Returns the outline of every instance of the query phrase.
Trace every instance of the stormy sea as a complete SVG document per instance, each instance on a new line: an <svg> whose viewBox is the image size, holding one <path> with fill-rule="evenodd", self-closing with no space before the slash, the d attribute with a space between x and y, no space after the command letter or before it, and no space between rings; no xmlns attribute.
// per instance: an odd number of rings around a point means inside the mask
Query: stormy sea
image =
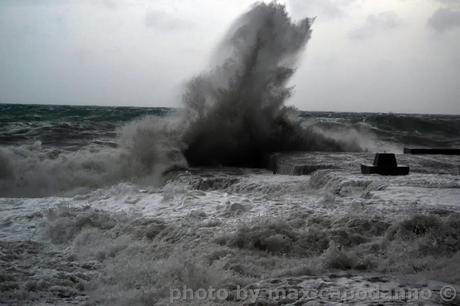
<svg viewBox="0 0 460 306"><path fill-rule="evenodd" d="M404 147L460 148L460 116L416 114L312 112L298 110L285 104L292 92L289 81L297 66L297 58L310 39L312 18L294 24L281 4L258 4L236 20L216 48L212 66L189 81L184 89L181 108L161 108L0 104L0 305L459 305L460 287L460 155L404 155ZM361 173L360 164L372 163L376 152L396 153L398 164L410 166L409 176L387 176Z"/></svg>

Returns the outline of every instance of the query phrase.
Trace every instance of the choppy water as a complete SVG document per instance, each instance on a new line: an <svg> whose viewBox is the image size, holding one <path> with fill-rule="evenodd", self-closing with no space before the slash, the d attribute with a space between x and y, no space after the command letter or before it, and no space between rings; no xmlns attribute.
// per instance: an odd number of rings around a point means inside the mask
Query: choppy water
<svg viewBox="0 0 460 306"><path fill-rule="evenodd" d="M268 170L239 168L195 169L176 172L160 187L123 182L88 192L81 192L72 197L0 198L0 305L189 305L264 305L281 304L315 305L319 303L339 305L446 305L440 290L448 285L459 290L460 236L458 199L460 195L460 157L398 156L398 160L409 163L413 171L409 176L393 177L360 174L358 164L372 159L372 153L313 153L284 154L277 160L286 167L292 164L326 164L332 167L302 176L274 175ZM194 290L224 289L229 296L217 301L210 298L186 298L170 294L172 289L181 289L185 287ZM263 295L264 290L287 290L300 293L289 299ZM236 298L238 287L248 290L261 290L262 294L249 298ZM397 291L427 293L426 297L397 295ZM457 305L460 300L453 298L451 305ZM337 296L338 292L346 295L346 300Z"/></svg>
<svg viewBox="0 0 460 306"><path fill-rule="evenodd" d="M170 132L168 125L179 117L181 110L169 108L106 107L86 106L23 105L0 104L0 196L38 196L79 192L122 182L146 180L151 184L157 184L161 179L162 173L171 168L187 166L180 150L187 150L187 144L174 143L178 137L173 135L182 129L175 126ZM340 151L380 151L401 152L404 146L415 146L458 147L460 143L460 116L315 112L299 112L297 116L308 141L313 141L311 150ZM203 157L210 159L214 156L212 145ZM342 144L339 146L321 145L322 141ZM224 135L226 141L233 142L234 138ZM287 149L272 147L273 152ZM223 156L217 151L216 156L224 161ZM238 164L247 164L239 159Z"/></svg>
<svg viewBox="0 0 460 306"><path fill-rule="evenodd" d="M253 302L263 304L314 303L403 305L409 302L424 305L442 305L447 301L440 291L446 288L460 289L459 269L460 161L458 156L427 156L397 155L398 161L411 166L411 175L400 177L366 176L360 174L358 164L372 161L372 152L301 152L280 154L276 159L279 176L264 169L227 168L190 168L166 173L159 185L153 169L157 163L152 143L160 140L150 127L157 122L178 113L178 109L31 105L0 105L0 305L222 305L240 305ZM458 146L460 116L390 114L302 112L300 116L304 127L331 137L337 137L361 144L363 150L399 150L406 145L429 146ZM185 287L195 289L221 288L229 295L225 300L201 299L186 299L170 293ZM309 165L318 170L304 176L290 176L297 165ZM298 294L293 298L267 297L264 292L279 292L280 288ZM261 291L260 295L238 300L236 288ZM426 293L428 297L399 297L401 293ZM346 299L337 298L337 293L346 294ZM316 292L323 292L320 296L307 297ZM452 303L460 303L459 297L453 297Z"/></svg>
<svg viewBox="0 0 460 306"><path fill-rule="evenodd" d="M306 119L311 119L317 124L327 130L356 129L364 134L369 133L373 134L379 140L395 144L399 146L413 146L428 147L432 146L449 147L458 147L460 144L460 115L409 114L385 113L340 113L318 112L303 112L302 117Z"/></svg>
<svg viewBox="0 0 460 306"><path fill-rule="evenodd" d="M0 104L0 146L30 144L40 140L42 145L50 147L66 147L70 149L77 149L82 146L92 143L111 142L116 136L116 130L126 123L137 118L148 115L159 116L166 116L175 110L168 108L111 107L89 106L40 105L28 105Z"/></svg>
<svg viewBox="0 0 460 306"><path fill-rule="evenodd" d="M147 116L153 116L164 117L175 113L177 109L169 108L81 106L47 105L30 105L0 104L0 146L31 144L39 140L43 146L69 147L74 149L92 143L101 144L105 142L109 144L116 137L118 129L130 121ZM460 146L460 115L452 115L408 114L384 113L351 113L329 112L308 112L304 111L299 114L305 125L317 127L330 132L344 132L354 130L364 135L373 134L378 140L385 141L398 145L436 146L451 147Z"/></svg>

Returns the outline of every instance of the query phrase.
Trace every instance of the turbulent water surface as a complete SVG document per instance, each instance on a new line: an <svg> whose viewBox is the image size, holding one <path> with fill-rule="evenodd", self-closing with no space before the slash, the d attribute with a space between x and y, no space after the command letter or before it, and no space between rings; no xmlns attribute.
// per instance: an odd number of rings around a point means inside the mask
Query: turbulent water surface
<svg viewBox="0 0 460 306"><path fill-rule="evenodd" d="M277 154L272 160L279 174L263 169L245 168L175 168L158 177L143 165L154 164L144 138L154 137L144 125L173 116L178 110L166 109L2 105L0 204L0 304L13 305L79 304L84 305L191 305L238 305L259 301L261 305L318 302L330 303L403 305L409 300L396 296L394 292L431 294L427 299L411 298L413 303L444 304L440 291L444 286L459 286L460 216L460 159L455 156L415 156L398 154L398 162L411 165L411 175L403 177L364 176L360 174L358 164L373 160L372 152L305 152ZM430 115L313 113L303 112L300 116L302 124L331 137L348 137L360 142L363 151L384 149L398 153L404 145L426 143L425 138L443 146L456 146L458 117ZM171 289L223 288L228 295L224 300L183 297ZM418 122L420 131L425 125L430 133L416 133L408 121ZM293 291L291 298L271 294L282 289ZM238 297L238 287L254 294L251 298ZM295 176L298 166L309 169L304 176ZM125 143L140 136L141 144ZM325 288L322 296L307 297ZM379 292L378 298L369 294Z"/></svg>
<svg viewBox="0 0 460 306"><path fill-rule="evenodd" d="M78 149L86 145L116 145L116 138L119 131L126 124L149 116L158 117L167 117L181 111L179 109L167 108L81 106L0 104L0 139L2 147L10 145L20 145L33 144L38 141L43 147L73 149ZM329 112L315 112L299 111L298 116L304 125L320 129L326 133L336 132L350 135L362 133L361 138L368 137L376 142L384 141L400 150L403 146L432 147L460 147L460 116L453 115L409 114L385 113L351 113ZM363 145L362 149L371 149Z"/></svg>
<svg viewBox="0 0 460 306"><path fill-rule="evenodd" d="M429 147L460 147L460 116L399 114L303 112L284 105L292 90L286 84L296 68L296 59L311 37L311 18L293 24L283 6L273 3L257 5L236 20L216 50L215 66L190 81L185 88L183 107L178 109L159 108L28 105L0 104L0 305L318 305L424 305L460 304L454 290L460 290L460 157L454 156L401 154L404 146ZM395 152L399 162L411 166L411 175L398 177L360 174L359 163L370 163L376 151ZM221 289L219 296L211 290Z"/></svg>

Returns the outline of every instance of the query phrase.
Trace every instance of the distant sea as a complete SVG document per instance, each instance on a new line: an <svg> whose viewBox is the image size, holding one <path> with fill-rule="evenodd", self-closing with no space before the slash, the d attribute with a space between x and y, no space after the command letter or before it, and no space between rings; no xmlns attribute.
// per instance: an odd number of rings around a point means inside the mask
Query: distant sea
<svg viewBox="0 0 460 306"><path fill-rule="evenodd" d="M0 104L0 146L6 146L28 144L38 141L45 147L65 147L71 150L90 144L115 145L113 141L117 134L117 129L129 122L147 116L156 116L160 117L169 116L177 112L175 108L124 107L36 105ZM324 131L361 133L366 136L371 135L381 141L406 146L419 146L456 147L460 146L460 115L452 115L408 114L386 113L316 112L301 111L299 115L304 124L314 126Z"/></svg>

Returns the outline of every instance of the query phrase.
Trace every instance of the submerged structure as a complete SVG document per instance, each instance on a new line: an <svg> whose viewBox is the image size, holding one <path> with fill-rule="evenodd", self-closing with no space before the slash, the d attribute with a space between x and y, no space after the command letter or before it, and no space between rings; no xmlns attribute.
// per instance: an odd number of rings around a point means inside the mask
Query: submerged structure
<svg viewBox="0 0 460 306"><path fill-rule="evenodd" d="M374 160L373 165L361 164L361 170L362 174L369 174L392 175L405 175L409 174L409 166L398 166L396 159L395 154L391 153L376 153Z"/></svg>

